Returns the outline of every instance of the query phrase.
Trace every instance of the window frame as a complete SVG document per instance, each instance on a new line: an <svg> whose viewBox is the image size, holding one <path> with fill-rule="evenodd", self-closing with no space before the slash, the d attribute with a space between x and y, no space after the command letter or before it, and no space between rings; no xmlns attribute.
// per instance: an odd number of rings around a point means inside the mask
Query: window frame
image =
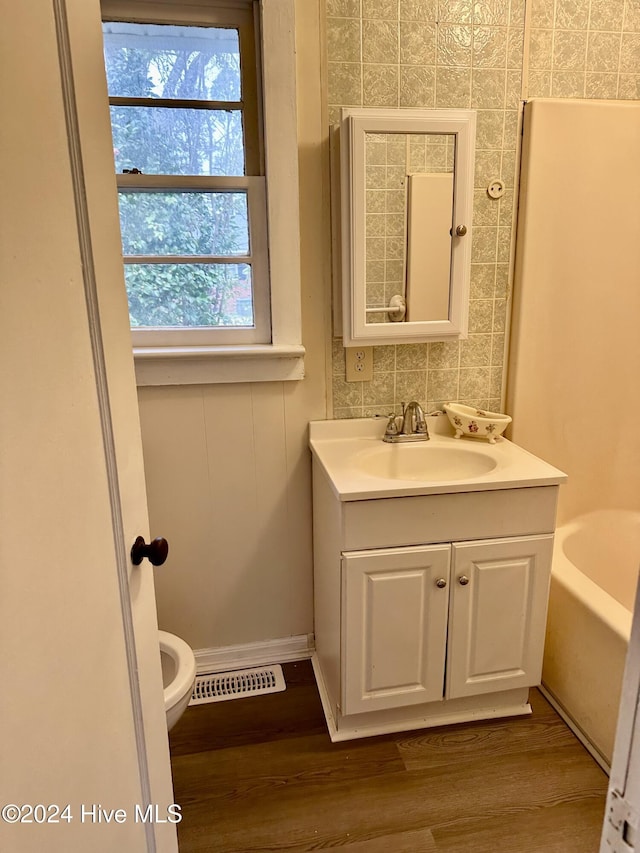
<svg viewBox="0 0 640 853"><path fill-rule="evenodd" d="M133 345L142 347L204 345L211 344L214 337L216 345L263 343L268 342L270 337L270 319L268 257L268 247L266 227L266 198L264 178L260 176L230 177L204 177L124 174L117 176L118 191L136 190L140 192L187 192L191 190L199 192L218 192L246 190L251 247L248 255L207 256L169 255L123 255L123 264L170 264L174 263L195 264L211 263L250 264L252 271L252 282L259 285L253 289L253 304L254 326L250 328L228 326L224 327L146 328L131 328Z"/></svg>
<svg viewBox="0 0 640 853"><path fill-rule="evenodd" d="M271 340L264 343L238 342L238 329L207 329L202 336L199 329L181 330L168 345L162 331L155 337L155 330L139 330L133 337L133 351L138 385L195 384L214 382L273 381L302 379L304 375L304 348L301 341L300 269L297 126L296 116L294 0L191 0L184 5L168 0L102 0L103 19L135 22L193 24L206 22L207 11L215 7L216 22L221 23L225 15L231 20L239 8L250 9L254 16L261 63L262 83L257 102L258 115L262 116L262 142L259 153L264 162L263 177L252 175L230 181L246 181L250 212L260 203L266 204L266 228L251 236L265 242L263 257L270 286L267 305L262 305L271 315ZM118 183L122 188L135 186L140 182L137 175L118 175ZM157 191L172 183L164 176L145 176ZM217 188L228 179L214 178ZM169 14L172 6L176 16Z"/></svg>

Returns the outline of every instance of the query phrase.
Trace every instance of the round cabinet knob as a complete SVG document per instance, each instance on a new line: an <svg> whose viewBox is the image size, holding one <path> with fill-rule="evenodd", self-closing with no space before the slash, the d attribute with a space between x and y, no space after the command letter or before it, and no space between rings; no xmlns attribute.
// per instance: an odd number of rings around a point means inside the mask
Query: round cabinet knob
<svg viewBox="0 0 640 853"><path fill-rule="evenodd" d="M169 547L166 539L159 537L154 539L147 545L143 537L139 536L136 539L131 549L131 560L134 565L139 565L145 557L155 566L159 566L163 564L167 558Z"/></svg>
<svg viewBox="0 0 640 853"><path fill-rule="evenodd" d="M467 227L464 225L460 225L456 227L456 232L455 232L457 236L462 237L466 235L467 233Z"/></svg>
<svg viewBox="0 0 640 853"><path fill-rule="evenodd" d="M459 577L458 581L460 585L465 586L469 583L469 579L468 577L463 575Z"/></svg>
<svg viewBox="0 0 640 853"><path fill-rule="evenodd" d="M446 587L447 586L447 582L444 578L440 578L436 580L436 586L441 589Z"/></svg>

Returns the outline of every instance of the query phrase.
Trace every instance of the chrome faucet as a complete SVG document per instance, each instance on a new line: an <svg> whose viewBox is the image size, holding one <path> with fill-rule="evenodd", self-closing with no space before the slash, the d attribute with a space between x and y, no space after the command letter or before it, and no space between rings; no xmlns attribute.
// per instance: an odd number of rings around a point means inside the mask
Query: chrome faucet
<svg viewBox="0 0 640 853"><path fill-rule="evenodd" d="M428 428L423 410L418 402L413 401L406 405L402 402L402 414L397 417L394 413L390 413L383 441L390 443L395 443L413 441L424 441L429 440Z"/></svg>

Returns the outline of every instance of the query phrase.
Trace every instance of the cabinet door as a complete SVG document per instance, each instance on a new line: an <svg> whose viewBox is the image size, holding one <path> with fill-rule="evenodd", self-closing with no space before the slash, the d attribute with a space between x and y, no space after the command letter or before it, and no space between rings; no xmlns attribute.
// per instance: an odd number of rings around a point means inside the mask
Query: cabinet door
<svg viewBox="0 0 640 853"><path fill-rule="evenodd" d="M342 683L343 713L350 714L439 700L443 698L449 587L450 548L449 544L428 547L400 548L344 553L342 564L343 601L342 624Z"/></svg>
<svg viewBox="0 0 640 853"><path fill-rule="evenodd" d="M551 535L463 543L454 543L448 650L446 697L450 699L540 684L553 539Z"/></svg>

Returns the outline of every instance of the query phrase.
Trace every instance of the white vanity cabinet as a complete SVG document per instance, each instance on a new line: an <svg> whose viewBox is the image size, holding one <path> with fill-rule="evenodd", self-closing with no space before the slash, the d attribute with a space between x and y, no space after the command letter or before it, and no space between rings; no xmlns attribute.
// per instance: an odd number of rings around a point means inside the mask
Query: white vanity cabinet
<svg viewBox="0 0 640 853"><path fill-rule="evenodd" d="M450 561L450 546L437 546L389 549L344 553L342 559L343 605L343 711L347 714L440 700L443 692L447 637Z"/></svg>
<svg viewBox="0 0 640 853"><path fill-rule="evenodd" d="M540 684L554 535L537 536L454 543L450 614L450 627L445 698L453 699Z"/></svg>
<svg viewBox="0 0 640 853"><path fill-rule="evenodd" d="M528 690L540 682L559 483L566 481L566 474L502 438L494 445L454 439L442 419L429 419L430 441L419 447L383 444L384 423L368 420L311 423L310 443L313 454L314 615L315 652L312 660L331 739L340 740L464 721L531 713ZM437 468L437 460L451 460L451 468ZM473 467L481 455L485 464Z"/></svg>
<svg viewBox="0 0 640 853"><path fill-rule="evenodd" d="M350 714L501 691L538 684L540 679L553 536L549 535L343 553L342 557L344 699L342 712Z"/></svg>

